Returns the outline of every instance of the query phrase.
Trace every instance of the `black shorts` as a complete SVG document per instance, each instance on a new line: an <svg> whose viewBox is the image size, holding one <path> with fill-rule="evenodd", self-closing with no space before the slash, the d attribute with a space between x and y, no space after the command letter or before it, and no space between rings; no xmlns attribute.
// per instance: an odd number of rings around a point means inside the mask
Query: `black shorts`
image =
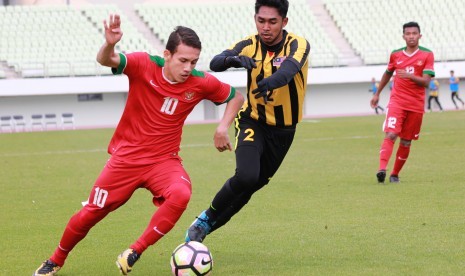
<svg viewBox="0 0 465 276"><path fill-rule="evenodd" d="M271 177L275 174L285 157L293 141L296 129L294 127L282 128L266 125L250 118L246 117L242 117L238 119L240 123L236 127L236 162L239 167L242 164L247 164L247 166L251 166L260 171L260 182L266 181L265 185ZM260 155L260 164L254 164L249 161L249 155L244 152L250 151L247 147L254 147L256 152Z"/></svg>

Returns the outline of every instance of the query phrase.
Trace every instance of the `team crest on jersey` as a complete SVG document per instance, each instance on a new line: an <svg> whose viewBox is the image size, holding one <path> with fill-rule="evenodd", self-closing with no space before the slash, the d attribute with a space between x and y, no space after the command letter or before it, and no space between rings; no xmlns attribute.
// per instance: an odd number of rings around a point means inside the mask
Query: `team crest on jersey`
<svg viewBox="0 0 465 276"><path fill-rule="evenodd" d="M422 66L423 65L423 61L421 60L420 59L417 63L418 66Z"/></svg>
<svg viewBox="0 0 465 276"><path fill-rule="evenodd" d="M194 98L195 94L195 92L191 92L187 91L184 93L184 99L188 101L192 100Z"/></svg>
<svg viewBox="0 0 465 276"><path fill-rule="evenodd" d="M282 62L286 59L286 56L282 56L284 57L277 57L273 59L273 66L281 66Z"/></svg>

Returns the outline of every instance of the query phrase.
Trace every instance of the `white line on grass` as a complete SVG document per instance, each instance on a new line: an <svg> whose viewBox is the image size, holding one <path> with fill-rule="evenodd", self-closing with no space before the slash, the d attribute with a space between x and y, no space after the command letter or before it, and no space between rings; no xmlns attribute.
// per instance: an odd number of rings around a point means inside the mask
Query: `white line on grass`
<svg viewBox="0 0 465 276"><path fill-rule="evenodd" d="M98 152L102 152L107 151L104 149L91 149L87 150L75 150L55 151L34 152L10 153L8 153L0 154L1 157L16 157L27 156L48 155L57 155L74 154L89 153Z"/></svg>
<svg viewBox="0 0 465 276"><path fill-rule="evenodd" d="M89 153L102 152L106 152L106 149L89 149L87 150L74 150L54 151L32 152L10 153L6 153L0 154L0 157L14 157L31 156L52 155L56 155L77 154ZM190 148L203 147L214 146L211 144L193 144L189 145L184 145L180 147L182 148Z"/></svg>
<svg viewBox="0 0 465 276"><path fill-rule="evenodd" d="M351 140L364 139L368 139L380 137L384 137L384 136L383 132L378 135L358 136L338 137L331 137L311 138L307 138L299 139L302 141L322 141L341 140ZM437 135L441 135L449 133L452 133L452 131L450 132L427 132L421 133L421 136Z"/></svg>
<svg viewBox="0 0 465 276"><path fill-rule="evenodd" d="M106 152L106 149L90 149L86 150L75 150L55 151L33 152L11 153L6 153L0 154L0 157L14 157L29 156L52 155L78 154L87 153L102 152ZM368 139L378 137L382 137L382 133L381 135L359 136L337 137L308 138L298 139L305 142L318 141L346 140ZM213 147L213 144L188 144L186 145L182 145L181 148L190 148L209 147ZM425 132L427 133L422 133L422 136L426 136L434 133L429 132ZM433 134L438 134L437 132Z"/></svg>
<svg viewBox="0 0 465 276"><path fill-rule="evenodd" d="M351 136L347 137L329 137L313 138L309 138L299 139L302 141L322 141L341 140L347 140L366 139L373 138L376 136Z"/></svg>

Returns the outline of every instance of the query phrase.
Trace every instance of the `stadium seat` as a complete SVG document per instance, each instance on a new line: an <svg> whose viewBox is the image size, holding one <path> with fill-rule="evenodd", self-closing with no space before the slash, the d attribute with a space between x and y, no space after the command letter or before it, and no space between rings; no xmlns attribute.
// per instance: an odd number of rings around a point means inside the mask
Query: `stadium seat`
<svg viewBox="0 0 465 276"><path fill-rule="evenodd" d="M58 128L57 117L56 119L56 114L52 113L46 113L44 117L44 126L46 130L50 128L48 127L54 127L52 128L56 129Z"/></svg>
<svg viewBox="0 0 465 276"><path fill-rule="evenodd" d="M23 115L13 115L13 120L15 132L26 131L26 122Z"/></svg>
<svg viewBox="0 0 465 276"><path fill-rule="evenodd" d="M44 128L43 115L41 114L32 114L31 117L31 131L33 131L37 128L42 131Z"/></svg>
<svg viewBox="0 0 465 276"><path fill-rule="evenodd" d="M100 39L96 41L99 46L103 41L103 29L102 20L109 17L110 13L111 14L119 13L122 21L122 26L124 34L123 39L117 45L117 50L127 52L151 50L155 51L146 38L137 29L132 22L118 6L114 4L101 4L99 5L85 5L82 7L82 11L89 21L91 21L96 27L100 34ZM94 65L93 70L97 69Z"/></svg>
<svg viewBox="0 0 465 276"><path fill-rule="evenodd" d="M52 62L47 66L46 71L46 76L53 76L57 77L62 76L71 76L73 75L72 71L73 65L69 62L64 62L55 61L57 62Z"/></svg>
<svg viewBox="0 0 465 276"><path fill-rule="evenodd" d="M75 129L74 120L74 114L72 113L62 113L61 120L61 125L63 130L67 128L67 126L69 126L73 129Z"/></svg>
<svg viewBox="0 0 465 276"><path fill-rule="evenodd" d="M96 52L103 41L103 31L102 20L108 17L110 13L118 13L122 16L124 37L115 50L124 52L143 51L158 55L157 48L165 43L171 31L178 25L186 25L197 31L203 43L203 50L196 69L208 70L208 64L212 57L243 37L256 32L253 22L253 8L244 1L225 0L221 1L191 1L185 0L170 2L157 1L152 2L146 1L134 4L133 8L139 18L130 17L129 12L114 4L48 5L18 5L0 6L0 60L6 67L0 69L0 79L15 75L23 78L106 75L111 73L95 63ZM401 25L407 21L414 20L419 21L423 35L421 45L433 50L437 61L458 61L465 60L465 41L456 38L465 37L465 29L460 19L465 13L465 1L457 0L438 1L434 0L394 0L390 1L376 0L325 0L319 1L293 0L289 9L287 30L303 36L309 40L311 47L311 67L342 66L348 65L344 58L348 52L333 42L334 36L330 36L325 26L334 24L350 46L350 51L368 65L385 63L391 51L403 45ZM319 15L319 10L311 11L316 2L322 3L333 22L328 22ZM13 70L15 74L7 74L4 70ZM146 33L145 28L152 30L150 34Z"/></svg>
<svg viewBox="0 0 465 276"><path fill-rule="evenodd" d="M465 2L456 0L446 1L424 0L414 0L406 2L402 0L384 1L380 0L362 1L323 0L326 8L336 24L352 47L355 53L360 55L366 65L377 64L385 64L392 50L402 47L405 43L402 38L402 24L414 20L420 24L423 36L420 42L421 45L434 51L436 61L465 60L465 51L450 51L450 47L457 47L463 49L465 45L464 41L455 39L465 36L465 31L461 20L456 19L462 17L465 12Z"/></svg>
<svg viewBox="0 0 465 276"><path fill-rule="evenodd" d="M163 43L167 41L169 34L176 25L185 25L191 27L197 32L203 43L202 54L196 68L203 70L208 70L209 63L212 57L227 48L234 42L256 32L253 22L254 9L240 1L192 3L186 1L182 3L142 3L134 6L141 19ZM286 29L291 32L301 35L308 39L312 46L312 55L329 55L336 58L322 58L311 66L334 66L340 54L338 49L323 30L311 10L307 0L295 0L290 7L288 15L291 19Z"/></svg>
<svg viewBox="0 0 465 276"><path fill-rule="evenodd" d="M96 52L103 41L102 20L108 16L110 11L122 14L124 27L125 37L136 43L131 44L124 50L133 51L131 47L148 48L148 44L132 25L117 6L105 5L84 5L79 9L73 6L63 5L44 5L24 6L18 5L13 8L6 7L0 17L0 23L2 27L0 33L0 62L4 61L15 70L17 74L25 78L46 77L60 77L80 75L98 75L98 67L94 65ZM78 66L84 65L89 67L83 68ZM18 37L18 33L23 34Z"/></svg>
<svg viewBox="0 0 465 276"><path fill-rule="evenodd" d="M3 115L5 116L0 116L0 131L3 132L6 130L8 132L13 132L12 116L8 115Z"/></svg>

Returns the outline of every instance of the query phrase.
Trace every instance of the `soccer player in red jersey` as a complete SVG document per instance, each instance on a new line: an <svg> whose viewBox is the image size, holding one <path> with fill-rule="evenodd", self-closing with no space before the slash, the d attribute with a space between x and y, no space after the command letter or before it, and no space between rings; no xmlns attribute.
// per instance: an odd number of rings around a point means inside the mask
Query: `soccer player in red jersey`
<svg viewBox="0 0 465 276"><path fill-rule="evenodd" d="M229 85L221 82L209 73L194 70L201 51L201 43L196 33L189 28L178 26L171 34L167 42L163 57L155 56L140 52L127 54L115 53L115 44L121 40L122 34L119 15L110 16L109 24L104 20L105 36L106 40L97 55L97 61L101 64L112 68L114 74L126 74L129 80L129 90L127 102L120 121L108 147L111 156L91 190L88 201L79 212L72 216L65 229L59 244L52 256L37 269L33 275L54 275L64 264L69 253L87 234L92 227L110 213L127 202L136 189L145 188L153 194L153 202L158 208L140 237L126 250L118 256L116 262L123 275L127 275L146 248L155 243L172 229L186 208L191 196L191 181L183 166L179 155L182 129L184 122L189 114L200 101L206 99L218 104L227 103L226 109L214 135L214 145L219 151L232 150L228 134L228 130L244 101L243 96Z"/></svg>
<svg viewBox="0 0 465 276"><path fill-rule="evenodd" d="M390 97L385 120L383 125L385 136L380 151L380 161L379 170L376 176L379 183L384 183L386 175L386 168L393 151L394 144L397 138L400 137L400 141L395 160L394 167L390 175L390 182L395 183L399 183L399 174L409 155L412 140L417 140L419 137L423 117L425 101L425 90L428 86L431 79L435 75L434 68L434 57L433 52L426 48L419 46L419 41L422 36L420 30L420 26L415 22L409 22L403 25L403 37L406 42L406 47L395 50L391 53L389 63L387 69L384 73L380 82L378 91L374 94L371 100L371 107L375 107L378 103L380 94L394 73L394 84Z"/></svg>

